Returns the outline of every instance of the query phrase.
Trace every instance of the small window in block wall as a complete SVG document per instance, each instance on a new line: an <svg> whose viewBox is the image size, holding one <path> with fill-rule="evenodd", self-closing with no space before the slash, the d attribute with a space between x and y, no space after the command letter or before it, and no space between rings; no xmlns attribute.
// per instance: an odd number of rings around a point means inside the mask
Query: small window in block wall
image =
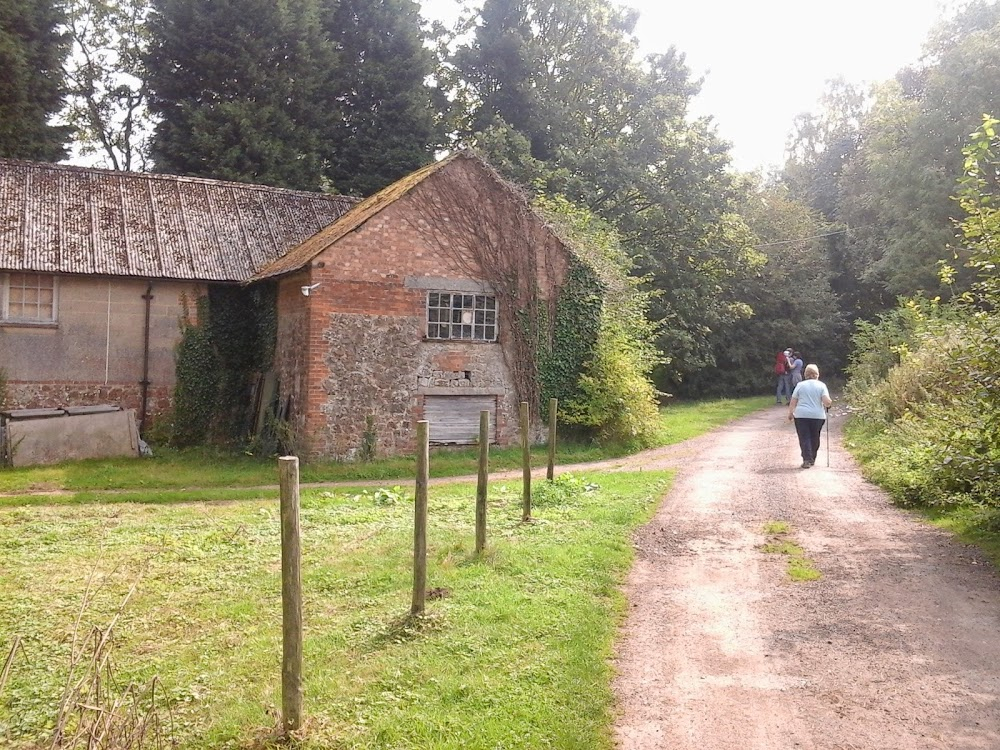
<svg viewBox="0 0 1000 750"><path fill-rule="evenodd" d="M0 274L0 322L50 324L57 321L57 282L55 276L48 274L20 273Z"/></svg>
<svg viewBox="0 0 1000 750"><path fill-rule="evenodd" d="M427 315L427 338L441 340L497 341L497 310L495 297L490 295L443 292L430 292L428 296Z"/></svg>

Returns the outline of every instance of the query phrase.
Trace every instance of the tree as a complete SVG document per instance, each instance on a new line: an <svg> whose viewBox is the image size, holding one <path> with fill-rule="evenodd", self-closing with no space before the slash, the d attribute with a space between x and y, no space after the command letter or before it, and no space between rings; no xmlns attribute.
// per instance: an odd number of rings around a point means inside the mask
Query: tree
<svg viewBox="0 0 1000 750"><path fill-rule="evenodd" d="M426 82L434 70L433 53L425 47L420 25L419 6L412 0L338 0L325 11L325 23L330 38L339 52L338 64L331 76L330 89L336 93L335 109L328 114L331 125L322 147L327 161L324 173L341 193L369 195L431 161L434 150L441 140L436 128L435 91Z"/></svg>
<svg viewBox="0 0 1000 750"><path fill-rule="evenodd" d="M64 19L60 4L54 0L0 0L0 72L0 146L0 157L57 161L66 155L65 145L70 135L70 127L51 124L51 118L62 108L65 91L62 64L68 50L67 39L61 29Z"/></svg>
<svg viewBox="0 0 1000 750"><path fill-rule="evenodd" d="M972 273L959 264L960 271L952 288L941 284L938 273L940 262L952 258L953 223L960 217L957 203L951 199L952 187L962 172L962 143L978 124L983 113L1000 109L1000 101L994 82L1000 70L1000 5L974 1L954 17L941 23L926 44L922 65L899 71L894 80L875 88L873 100L861 123L859 152L843 173L839 221L850 226L852 237L848 254L865 285L884 289L883 301L917 293L947 296L972 284Z"/></svg>
<svg viewBox="0 0 1000 750"><path fill-rule="evenodd" d="M706 334L747 313L732 293L734 280L751 272L752 256L739 242L725 215L733 194L732 179L726 171L728 152L709 120L688 121L688 104L701 85L692 80L683 56L674 50L638 62L633 32L637 17L605 0L485 0L481 12L458 30L472 32L471 40L458 43L450 60L455 101L466 104L468 132L462 133L513 178L551 195L562 195L610 222L660 295L654 301L653 316L665 322L659 342L669 361L663 366L661 383L666 385L707 364Z"/></svg>
<svg viewBox="0 0 1000 750"><path fill-rule="evenodd" d="M314 0L220 0L207 3L197 0L154 0L149 22L152 38L148 58L151 111L160 117L150 148L157 169L175 173L268 184L299 189L318 189L322 181L321 135L335 103L328 86L335 54L321 27L320 12Z"/></svg>
<svg viewBox="0 0 1000 750"><path fill-rule="evenodd" d="M831 286L832 272L822 235L830 228L820 214L809 206L792 198L787 187L780 184L762 184L758 178L746 177L747 189L741 202L734 206L751 234L750 240L764 260L757 273L739 283L739 295L752 309L753 315L716 330L709 338L712 355L718 367L694 374L680 392L684 394L751 394L773 385L774 353L790 346L802 352L809 362L818 362L824 371L839 369L843 361L846 333L843 316Z"/></svg>
<svg viewBox="0 0 1000 750"><path fill-rule="evenodd" d="M528 3L523 0L492 0L484 4L471 42L458 48L451 61L461 76L461 84L474 92L474 102L468 114L468 133L483 132L500 123L505 123L529 140L532 157L542 159L548 155L547 140L539 121L540 107L534 76L536 72L535 59L532 49L533 37L528 16Z"/></svg>
<svg viewBox="0 0 1000 750"><path fill-rule="evenodd" d="M148 48L149 37L146 23L148 0L67 0L68 28L73 51L65 64L70 96L63 116L76 132L76 143L81 155L102 154L104 165L117 170L146 170L149 139L153 124L146 105L147 91L143 58Z"/></svg>

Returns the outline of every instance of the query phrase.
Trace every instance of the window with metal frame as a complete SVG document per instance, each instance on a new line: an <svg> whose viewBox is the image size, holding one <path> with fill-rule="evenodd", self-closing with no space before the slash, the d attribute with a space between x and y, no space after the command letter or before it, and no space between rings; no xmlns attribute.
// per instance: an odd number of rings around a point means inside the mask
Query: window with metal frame
<svg viewBox="0 0 1000 750"><path fill-rule="evenodd" d="M55 276L46 274L11 272L0 275L0 322L9 323L50 324L57 321L57 296L58 288Z"/></svg>
<svg viewBox="0 0 1000 750"><path fill-rule="evenodd" d="M438 340L463 340L492 342L497 340L497 313L496 298L491 295L444 292L429 292L427 307L427 338Z"/></svg>

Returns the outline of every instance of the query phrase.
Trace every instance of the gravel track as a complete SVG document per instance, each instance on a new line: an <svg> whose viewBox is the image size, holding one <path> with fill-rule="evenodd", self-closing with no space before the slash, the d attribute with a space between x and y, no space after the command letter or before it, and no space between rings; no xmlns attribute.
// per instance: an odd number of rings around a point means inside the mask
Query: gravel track
<svg viewBox="0 0 1000 750"><path fill-rule="evenodd" d="M817 467L801 470L796 440L783 407L773 407L679 446L641 454L602 468L679 468L677 479L653 520L635 535L638 558L625 587L629 608L616 656L617 744L623 750L938 750L998 750L1000 741L1000 577L979 553L892 505L884 493L862 479L854 461L840 446L840 419L834 413L830 469L823 444ZM790 523L792 536L823 575L818 581L792 582L786 572L787 557L762 551L765 525L776 520Z"/></svg>

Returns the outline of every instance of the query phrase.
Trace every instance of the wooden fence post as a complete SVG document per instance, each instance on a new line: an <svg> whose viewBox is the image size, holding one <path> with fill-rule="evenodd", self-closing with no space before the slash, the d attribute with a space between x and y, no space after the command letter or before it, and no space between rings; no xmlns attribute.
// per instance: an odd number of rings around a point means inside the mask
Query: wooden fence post
<svg viewBox="0 0 1000 750"><path fill-rule="evenodd" d="M476 500L475 531L476 535L475 550L477 554L484 550L486 543L486 526L489 444L489 420L490 414L488 410L482 410L480 414L478 478Z"/></svg>
<svg viewBox="0 0 1000 750"><path fill-rule="evenodd" d="M426 544L427 510L429 475L429 439L428 422L420 419L417 423L417 470L414 506L414 546L413 589L411 611L412 616L423 614L425 607L426 581Z"/></svg>
<svg viewBox="0 0 1000 750"><path fill-rule="evenodd" d="M549 402L549 420L548 443L548 454L547 479L551 482L554 478L554 472L556 445L558 399L552 397Z"/></svg>
<svg viewBox="0 0 1000 750"><path fill-rule="evenodd" d="M523 500L522 521L527 521L531 519L531 469L529 404L525 402L520 402L520 430L522 454L523 484Z"/></svg>
<svg viewBox="0 0 1000 750"><path fill-rule="evenodd" d="M283 456L279 460L282 590L282 623L283 645L282 674L282 728L285 735L302 727L303 680L302 676L303 656L302 588L301 581L301 549L299 515L299 462L296 456Z"/></svg>

